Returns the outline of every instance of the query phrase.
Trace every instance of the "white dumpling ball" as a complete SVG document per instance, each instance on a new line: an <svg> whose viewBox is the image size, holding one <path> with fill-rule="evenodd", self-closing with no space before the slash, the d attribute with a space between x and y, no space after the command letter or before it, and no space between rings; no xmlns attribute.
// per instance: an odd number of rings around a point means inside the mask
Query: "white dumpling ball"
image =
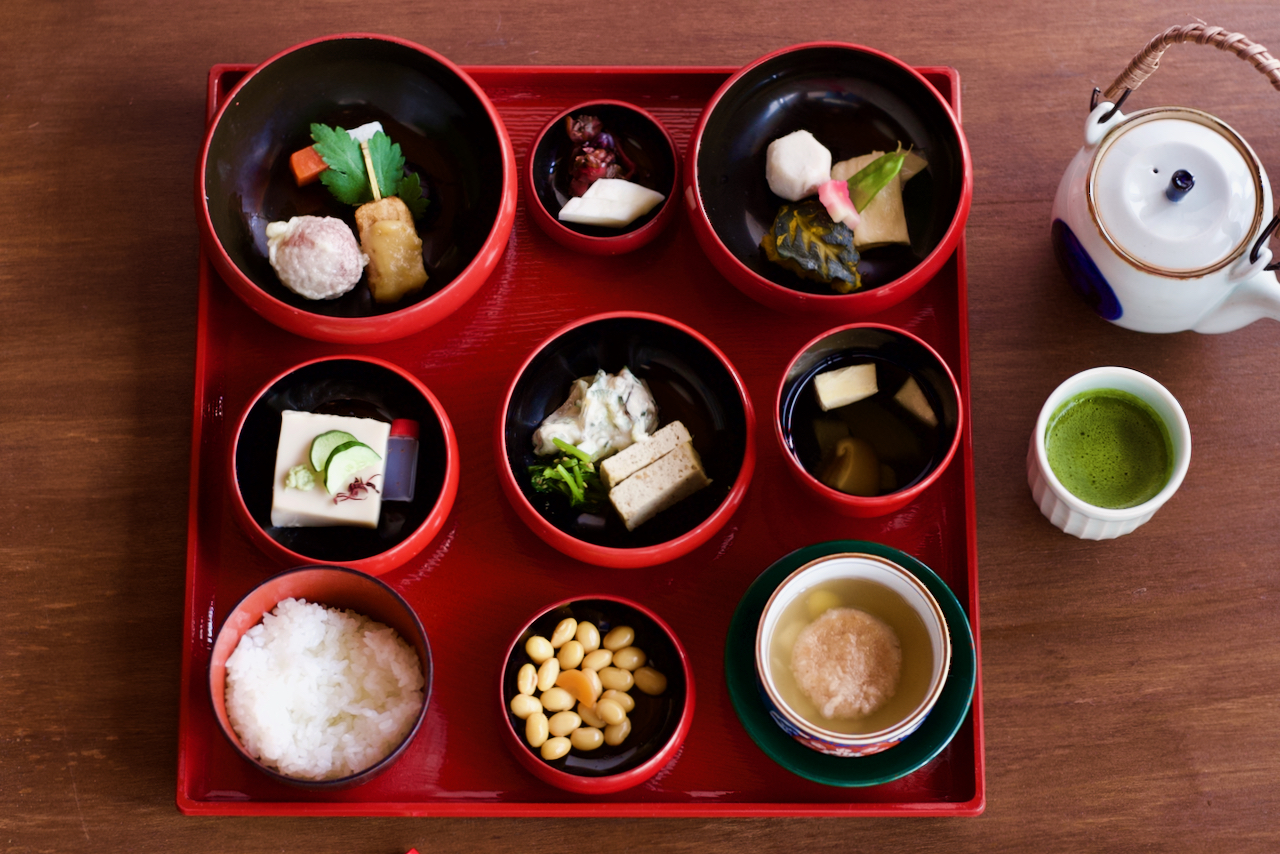
<svg viewBox="0 0 1280 854"><path fill-rule="evenodd" d="M350 227L341 220L330 217L301 216L292 218L286 222L270 222L266 228L270 263L286 287L305 298L316 300L336 298L350 291L359 281L369 257L361 252Z"/></svg>
<svg viewBox="0 0 1280 854"><path fill-rule="evenodd" d="M771 142L767 151L766 177L770 190L787 201L798 201L817 192L820 185L831 179L832 154L808 131L799 130Z"/></svg>

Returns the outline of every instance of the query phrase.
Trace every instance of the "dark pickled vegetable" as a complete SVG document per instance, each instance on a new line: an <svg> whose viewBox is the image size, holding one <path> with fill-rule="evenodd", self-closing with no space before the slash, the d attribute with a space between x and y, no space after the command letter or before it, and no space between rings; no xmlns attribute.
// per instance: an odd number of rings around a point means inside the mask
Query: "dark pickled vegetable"
<svg viewBox="0 0 1280 854"><path fill-rule="evenodd" d="M600 178L615 178L628 179L635 173L635 165L613 138L603 127L601 120L595 116L584 115L576 117L566 117L566 133L575 144L572 160L570 189L574 196L582 196L593 183Z"/></svg>
<svg viewBox="0 0 1280 854"><path fill-rule="evenodd" d="M786 203L781 206L770 229L763 236L761 246L769 260L806 278L827 283L838 293L850 293L861 288L861 279L857 267L860 257L853 244L853 232L843 224L833 221L821 202L811 199L796 203Z"/></svg>

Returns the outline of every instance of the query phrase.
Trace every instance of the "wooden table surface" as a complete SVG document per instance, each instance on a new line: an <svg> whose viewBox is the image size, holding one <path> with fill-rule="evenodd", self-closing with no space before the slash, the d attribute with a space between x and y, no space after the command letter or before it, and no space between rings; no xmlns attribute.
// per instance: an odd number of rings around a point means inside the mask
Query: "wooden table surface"
<svg viewBox="0 0 1280 854"><path fill-rule="evenodd" d="M920 0L915 4L647 3L356 2L174 4L137 2L4 3L0 14L0 525L0 852L140 851L337 852L592 850L1161 851L1265 851L1280 848L1280 677L1275 650L1280 613L1275 486L1280 467L1278 327L1268 319L1224 336L1135 334L1103 322L1070 292L1052 257L1048 228L1051 201L1065 166L1080 145L1091 87L1106 86L1150 36L1195 16L1280 46L1280 19L1272 2L1194 4L1161 0L1036 4L1002 0ZM871 45L915 64L958 68L976 181L968 229L972 389L985 702L987 809L981 818L657 820L189 818L174 806L198 252L190 181L203 129L206 72L214 62L257 62L287 46L327 32L380 31L423 43L461 64L740 65L786 44L829 38ZM1104 363L1129 366L1159 379L1181 400L1193 429L1195 456L1180 493L1144 528L1115 542L1083 542L1056 531L1032 505L1023 467L1027 439L1042 400L1067 375ZM1280 172L1279 97L1248 65L1204 47L1177 46L1128 107L1184 104L1224 117Z"/></svg>

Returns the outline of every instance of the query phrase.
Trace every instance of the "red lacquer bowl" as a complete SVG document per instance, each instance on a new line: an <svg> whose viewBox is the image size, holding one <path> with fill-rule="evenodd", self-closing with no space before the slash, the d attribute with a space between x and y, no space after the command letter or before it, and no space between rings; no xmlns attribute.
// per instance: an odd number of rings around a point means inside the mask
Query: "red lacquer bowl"
<svg viewBox="0 0 1280 854"><path fill-rule="evenodd" d="M465 72L439 54L406 40L371 34L346 34L321 38L286 49L249 72L229 95L207 130L196 174L196 209L203 241L215 269L236 294L268 321L303 337L339 343L377 343L416 333L442 320L474 295L492 272L506 248L514 220L518 192L514 154L506 128L487 96ZM429 206L417 225L429 278L425 288L392 304L377 304L364 284L333 300L308 300L287 289L267 262L266 224L302 215L339 217L353 226L355 208L337 202L319 182L297 188L288 163L291 153L311 145L310 123L350 128L377 120L401 149L409 169L421 175Z"/></svg>
<svg viewBox="0 0 1280 854"><path fill-rule="evenodd" d="M252 541L275 561L285 565L323 563L349 567L375 576L386 573L416 556L440 531L453 506L458 487L460 467L456 435L440 402L424 384L399 366L371 357L349 355L319 358L291 368L269 381L254 397L241 416L231 440L229 458L232 508L235 518ZM383 502L378 530L349 527L288 528L271 526L272 482L281 421L280 412L287 409L376 418L380 420L411 419L419 424L416 482L412 501Z"/></svg>
<svg viewBox="0 0 1280 854"><path fill-rule="evenodd" d="M497 415L495 447L501 486L519 516L541 539L567 555L589 563L618 568L637 568L671 561L704 544L724 526L743 499L755 466L755 416L745 384L725 355L701 334L675 320L648 313L616 312L587 317L559 329L535 349L517 371ZM565 496L535 492L528 467L548 458L534 456L532 435L543 419L564 402L575 379L594 375L599 368L615 375L625 366L649 385L658 406L661 426L678 419L685 424L712 484L629 532L610 506L600 511L604 525L584 524L581 510L573 508Z"/></svg>
<svg viewBox="0 0 1280 854"><path fill-rule="evenodd" d="M882 324L852 324L824 332L803 347L784 371L775 402L773 427L790 473L805 491L841 515L866 518L886 515L906 506L937 481L955 456L961 440L963 421L960 391L953 374L939 354L923 340L904 330ZM814 399L814 376L824 371L868 361L892 364L915 378L939 421L936 429L927 440L933 444L924 450L928 463L914 475L904 474L905 481L896 490L869 497L847 494L824 484L818 478L821 456L813 424L814 415L822 416ZM896 388L881 389L892 395Z"/></svg>
<svg viewBox="0 0 1280 854"><path fill-rule="evenodd" d="M527 206L531 218L551 238L565 247L587 254L612 255L633 251L649 243L676 217L680 184L679 155L674 141L664 126L648 112L622 101L601 100L581 103L563 111L545 125L530 147L522 174ZM663 194L665 199L642 217L620 229L563 222L558 217L559 212L572 195L570 188L572 158L574 147L566 128L566 117L596 116L635 164L635 173L628 179Z"/></svg>
<svg viewBox="0 0 1280 854"><path fill-rule="evenodd" d="M398 759L415 737L425 718L433 681L431 650L421 622L406 601L380 580L349 569L327 566L308 566L282 572L254 588L228 614L214 641L208 671L210 698L219 727L241 757L273 780L310 790L331 790L348 788L366 782L384 771ZM307 780L287 776L261 763L247 752L231 725L226 708L226 664L244 633L257 624L282 601L290 597L331 608L348 609L391 627L416 651L423 670L423 706L409 732L395 749L379 762L353 775L329 780Z"/></svg>
<svg viewBox="0 0 1280 854"><path fill-rule="evenodd" d="M686 202L695 235L708 258L731 283L752 298L776 310L840 320L861 319L898 303L915 293L936 274L958 245L970 210L973 178L970 152L956 116L938 92L917 71L887 54L866 47L839 43L810 43L784 48L749 64L723 84L706 106L692 135L685 161ZM924 155L930 165L902 188L911 245L867 250L858 262L863 288L850 294L836 294L827 283L809 281L769 261L760 247L761 237L770 227L783 200L769 190L765 177L766 149L773 140L800 129L809 131L832 152L833 163L875 150L894 151L899 142Z"/></svg>
<svg viewBox="0 0 1280 854"><path fill-rule="evenodd" d="M641 604L609 594L562 600L542 610L522 626L508 646L499 682L499 699L503 712L502 737L516 759L538 778L557 787L580 794L597 795L613 793L636 785L652 777L675 757L689 731L695 707L694 681L690 661L673 630L659 617ZM629 626L636 632L633 644L647 654L647 664L666 676L666 691L652 697L633 687L629 692L636 706L628 715L633 727L630 735L617 747L605 745L587 752L574 748L563 758L547 761L525 739L526 722L511 712L511 699L518 693L517 673L530 659L525 650L526 641L535 634L550 639L556 626L567 617L594 624L602 638L616 626Z"/></svg>

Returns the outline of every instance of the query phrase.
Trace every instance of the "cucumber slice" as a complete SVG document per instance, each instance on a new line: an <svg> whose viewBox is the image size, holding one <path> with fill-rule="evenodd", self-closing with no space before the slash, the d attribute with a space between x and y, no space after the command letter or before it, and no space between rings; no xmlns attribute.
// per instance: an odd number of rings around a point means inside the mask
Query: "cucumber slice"
<svg viewBox="0 0 1280 854"><path fill-rule="evenodd" d="M349 484L356 473L379 463L382 458L370 446L357 441L351 441L338 445L332 452L325 463L324 476L326 490L331 494L342 492Z"/></svg>
<svg viewBox="0 0 1280 854"><path fill-rule="evenodd" d="M321 434L313 440L310 450L310 464L316 473L324 473L325 465L335 448L343 444L356 441L356 437L346 431L333 430Z"/></svg>

